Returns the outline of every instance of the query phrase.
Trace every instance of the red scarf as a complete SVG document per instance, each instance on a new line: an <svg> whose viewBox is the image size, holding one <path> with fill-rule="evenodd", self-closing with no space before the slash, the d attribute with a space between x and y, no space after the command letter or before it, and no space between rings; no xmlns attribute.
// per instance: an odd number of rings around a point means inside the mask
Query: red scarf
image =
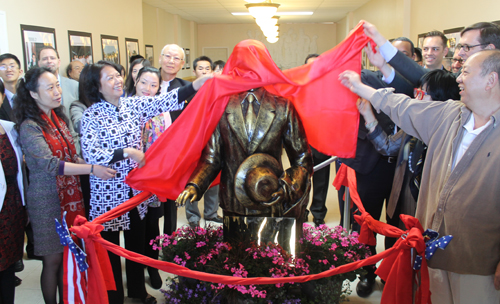
<svg viewBox="0 0 500 304"><path fill-rule="evenodd" d="M72 136L65 122L59 119L59 118L52 109L53 121L43 112L42 117L49 127L49 132L42 131L45 139L54 156L66 162L78 163L78 159ZM85 216L82 193L79 176L71 175L56 175L56 184L61 206L61 215L65 210L67 213L67 223L72 224L77 215Z"/></svg>
<svg viewBox="0 0 500 304"><path fill-rule="evenodd" d="M346 158L355 157L359 115L356 105L357 96L339 82L338 77L339 73L348 70L361 71L361 51L370 39L364 34L361 22L342 43L318 57L313 63L282 71L276 65L264 45L260 41L248 40L240 42L235 48L224 69L223 74L207 81L184 112L146 152L146 165L140 169L134 169L127 177L126 181L134 189L151 192L163 198L175 199L183 190L191 174L195 169L203 149L216 127L223 113L231 95L253 88L263 87L271 93L289 98L293 103L303 123L309 143L319 151L327 154Z"/></svg>

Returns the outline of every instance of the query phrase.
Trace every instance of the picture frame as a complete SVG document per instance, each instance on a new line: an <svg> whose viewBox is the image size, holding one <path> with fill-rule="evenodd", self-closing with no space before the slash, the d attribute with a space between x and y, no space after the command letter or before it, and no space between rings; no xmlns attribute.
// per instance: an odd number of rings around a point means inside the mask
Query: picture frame
<svg viewBox="0 0 500 304"><path fill-rule="evenodd" d="M154 67L154 46L152 45L145 45L145 59L148 60Z"/></svg>
<svg viewBox="0 0 500 304"><path fill-rule="evenodd" d="M133 56L138 55L140 54L139 49L139 43L138 39L130 38L125 38L126 54L127 59L126 66L126 71L130 70L129 69L130 58Z"/></svg>
<svg viewBox="0 0 500 304"><path fill-rule="evenodd" d="M428 33L423 33L418 35L417 43L417 47L421 49L423 48L423 43L425 36Z"/></svg>
<svg viewBox="0 0 500 304"><path fill-rule="evenodd" d="M444 35L448 38L447 46L448 48L448 52L446 56L444 57L452 58L454 54L456 46L458 43L460 39L460 34L464 27L458 27L456 28L448 29L443 31Z"/></svg>
<svg viewBox="0 0 500 304"><path fill-rule="evenodd" d="M190 49L186 48L184 48L185 56L185 64L183 68L184 69L190 69Z"/></svg>
<svg viewBox="0 0 500 304"><path fill-rule="evenodd" d="M90 33L75 31L68 31L69 50L70 58L70 62L77 60L81 62L85 65L89 64L93 64L94 57L93 55L92 38L92 34Z"/></svg>
<svg viewBox="0 0 500 304"><path fill-rule="evenodd" d="M55 33L55 29L51 28L28 25L20 24L23 47L24 69L25 72L34 67L38 66L38 60L41 49L46 46L51 46L57 50L56 40Z"/></svg>
<svg viewBox="0 0 500 304"><path fill-rule="evenodd" d="M101 33L101 40L102 56L103 60L104 60L116 63L116 64L120 64L120 54L118 37L116 36L102 35Z"/></svg>

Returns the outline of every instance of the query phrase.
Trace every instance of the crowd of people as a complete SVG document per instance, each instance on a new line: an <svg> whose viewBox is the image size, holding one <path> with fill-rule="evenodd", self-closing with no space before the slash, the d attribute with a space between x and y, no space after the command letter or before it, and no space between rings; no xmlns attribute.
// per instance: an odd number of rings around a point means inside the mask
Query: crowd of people
<svg viewBox="0 0 500 304"><path fill-rule="evenodd" d="M488 22L477 23L463 29L448 71L442 63L448 51L446 35L437 31L429 32L424 38L421 54L410 39L402 36L390 42L380 34L374 25L364 22L365 33L378 45L376 52L369 44L365 50L369 59L378 71L363 70L360 75L348 70L340 75L341 82L359 96L360 120L356 158L338 160L355 170L360 198L366 209L375 219L379 219L385 201L387 222L404 229L399 214L415 215L426 229L433 229L441 235L453 234L455 240L443 251L438 251L429 263L430 283L433 303L499 303L500 297L500 244L498 219L500 208L494 203L498 195L494 184L499 173L494 164L499 156L497 119L500 108L500 27ZM202 56L193 61L193 71L196 78L192 83L176 77L185 60L183 48L171 43L163 48L159 60L160 70L143 58L132 58L125 82L123 67L107 61L100 61L94 64L71 63L66 70L68 78L59 75L60 61L57 49L46 47L39 52L38 65L23 74L19 59L13 54L0 54L0 150L0 304L14 303L15 286L22 283L14 274L22 269L24 234L26 230L28 257L42 259L41 288L45 303L56 303L62 298L63 252L54 224L64 213L69 224L78 214L92 220L139 193L125 183L126 176L134 168L144 165L144 153L177 118L206 80L222 71L225 63ZM154 196L129 212L103 225L102 238L119 245L122 230L126 249L157 259L159 254L149 246L149 240L160 234L159 219L165 215L163 233L172 234L177 227L177 207L175 201L162 202ZM326 167L313 175L313 199L310 208L315 226L325 225L326 200L330 169ZM127 296L145 303L157 303L156 299L147 293L144 265L126 260ZM117 289L108 292L109 303L124 303L124 293L120 256L108 253ZM203 217L206 221L223 222L217 214L219 189L214 187L205 192ZM375 266L368 266L366 275L361 277L356 289L360 297L371 295L376 279ZM197 202L186 205L186 216L191 227L199 226L201 217ZM158 290L162 285L158 269L147 267L151 286ZM314 166L329 158L311 147ZM311 54L304 61L311 65L319 54ZM343 209L343 190L339 190L339 208ZM397 240L386 238L386 249Z"/></svg>

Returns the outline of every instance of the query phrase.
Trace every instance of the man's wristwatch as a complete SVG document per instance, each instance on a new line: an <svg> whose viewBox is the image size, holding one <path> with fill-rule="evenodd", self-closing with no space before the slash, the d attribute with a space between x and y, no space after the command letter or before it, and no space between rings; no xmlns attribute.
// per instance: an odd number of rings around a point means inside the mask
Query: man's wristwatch
<svg viewBox="0 0 500 304"><path fill-rule="evenodd" d="M365 127L369 130L374 127L378 125L378 121L376 120L373 121L369 123L365 123Z"/></svg>

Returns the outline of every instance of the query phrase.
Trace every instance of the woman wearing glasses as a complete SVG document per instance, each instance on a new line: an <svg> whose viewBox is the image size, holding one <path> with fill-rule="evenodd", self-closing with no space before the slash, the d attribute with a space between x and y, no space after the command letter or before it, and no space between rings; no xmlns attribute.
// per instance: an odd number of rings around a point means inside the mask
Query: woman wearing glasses
<svg viewBox="0 0 500 304"><path fill-rule="evenodd" d="M387 135L378 124L373 113L370 102L361 98L358 102L358 109L366 121L365 125L369 132L368 137L376 148L378 152L386 156L398 156L396 164L396 171L390 198L387 204L387 222L392 225L405 229L404 225L399 219L399 214L406 214L414 216L415 213L421 175L427 148L423 142L412 136L407 134L402 129L393 135ZM419 87L414 92L415 102L422 100L433 101L459 100L460 98L458 85L455 76L451 73L445 70L434 70L424 75L421 79ZM390 239L386 237L386 248L391 247L395 243L396 239Z"/></svg>

